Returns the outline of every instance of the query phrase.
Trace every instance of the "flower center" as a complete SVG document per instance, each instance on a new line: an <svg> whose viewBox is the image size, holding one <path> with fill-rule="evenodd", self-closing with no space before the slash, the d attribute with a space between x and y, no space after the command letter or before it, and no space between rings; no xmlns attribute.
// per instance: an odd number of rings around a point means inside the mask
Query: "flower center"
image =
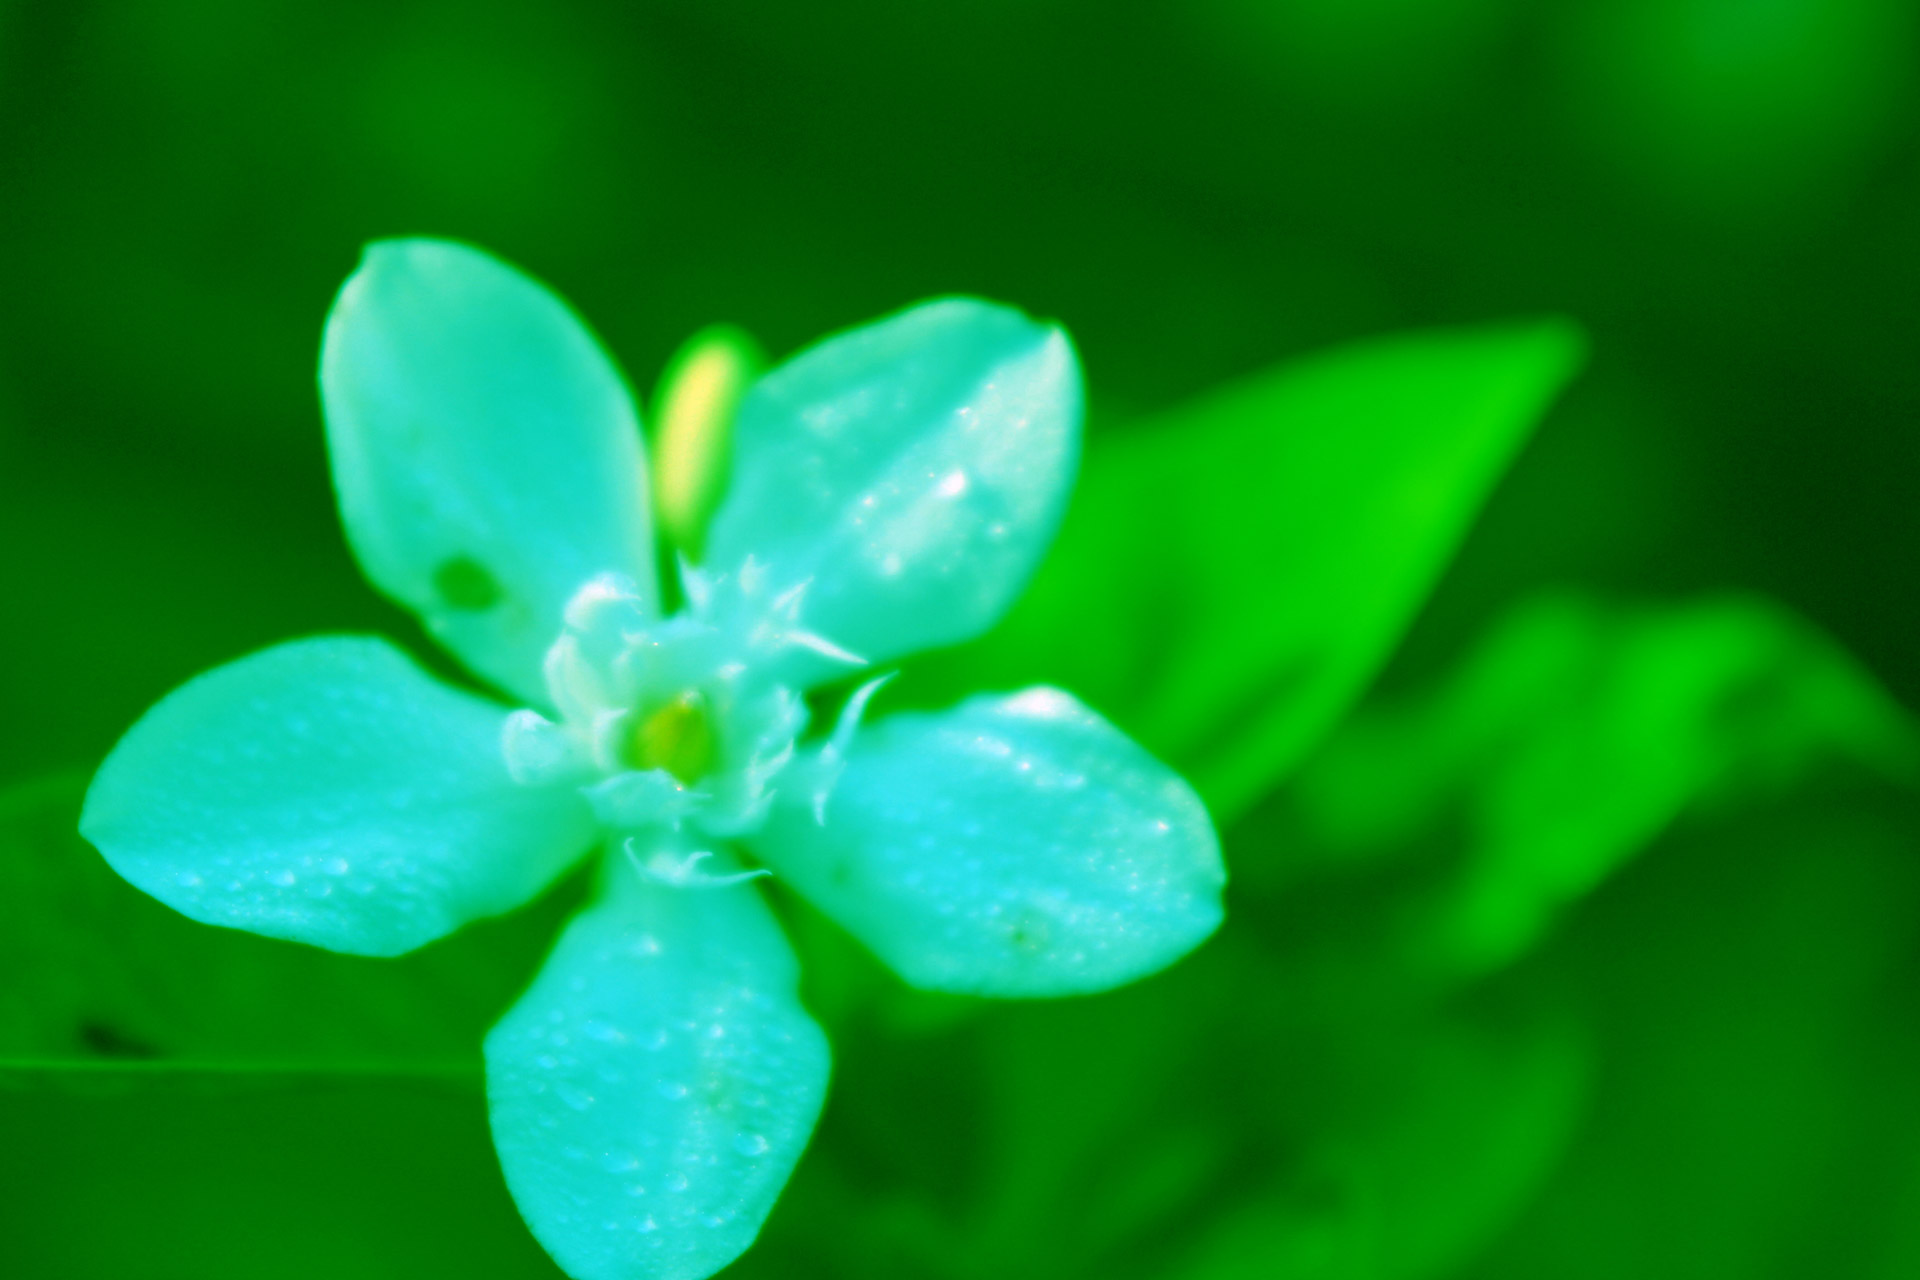
<svg viewBox="0 0 1920 1280"><path fill-rule="evenodd" d="M687 691L648 714L633 728L624 756L639 770L663 769L684 784L690 785L711 771L717 762L717 741L703 695L696 691Z"/></svg>

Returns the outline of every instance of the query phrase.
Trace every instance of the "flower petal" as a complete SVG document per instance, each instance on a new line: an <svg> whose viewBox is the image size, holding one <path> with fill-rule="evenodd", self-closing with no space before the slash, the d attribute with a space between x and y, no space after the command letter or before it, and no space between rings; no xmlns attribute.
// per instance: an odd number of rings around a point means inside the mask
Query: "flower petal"
<svg viewBox="0 0 1920 1280"><path fill-rule="evenodd" d="M1172 964L1211 933L1222 919L1223 870L1217 838L1205 809L1188 784L1066 693L1037 687L1011 696L974 698L945 713L895 715L856 735L821 822L801 799L781 803L752 846L776 874L871 948L911 984L927 989L993 996L1052 996L1103 990Z"/></svg>
<svg viewBox="0 0 1920 1280"><path fill-rule="evenodd" d="M398 955L448 933L467 922L516 908L542 890L586 848L596 832L585 803L574 789L521 786L510 780L501 748L505 710L438 682L383 639L333 635L283 644L202 674L164 698L120 740L91 783L80 829L121 876L192 919L357 954Z"/></svg>
<svg viewBox="0 0 1920 1280"><path fill-rule="evenodd" d="M600 573L615 572L634 580L651 609L657 600L637 411L618 370L581 321L545 286L478 250L445 241L402 240L373 243L334 303L323 338L320 378L334 477L347 534L362 567L377 587L420 615L432 633L474 670L537 706L546 704L540 661L561 629L562 610L577 588Z"/></svg>
<svg viewBox="0 0 1920 1280"><path fill-rule="evenodd" d="M735 427L733 480L708 534L706 564L724 571L752 556L770 564L777 589L810 580L803 619L808 630L874 662L967 639L992 626L1023 587L1058 528L1078 461L1081 391L1077 360L1064 331L979 300L946 298L832 338L798 355L759 381L744 400ZM792 660L810 681L843 673L796 649Z"/></svg>
<svg viewBox="0 0 1920 1280"><path fill-rule="evenodd" d="M809 1139L824 1098L829 1068L826 1038L798 1002L796 959L759 892L745 885L679 889L645 878L620 860L609 860L603 897L571 922L529 991L489 1034L485 1046L492 1129L510 1190L534 1235L575 1280L698 1280L725 1266L751 1244Z"/></svg>

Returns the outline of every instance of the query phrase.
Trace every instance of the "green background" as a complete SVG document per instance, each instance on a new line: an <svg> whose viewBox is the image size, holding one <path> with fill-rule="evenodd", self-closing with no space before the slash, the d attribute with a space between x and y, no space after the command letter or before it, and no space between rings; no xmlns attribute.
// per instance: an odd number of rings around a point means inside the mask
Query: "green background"
<svg viewBox="0 0 1920 1280"><path fill-rule="evenodd" d="M1193 512L1300 502L1302 479L1216 448L1182 405L1298 355L1396 331L1558 314L1585 328L1590 360L1511 467L1354 720L1226 827L1230 925L1185 965L1121 994L1060 1004L989 1007L909 996L824 925L786 903L837 1058L827 1118L742 1276L1609 1277L1920 1276L1919 845L1893 703L1920 704L1920 8L1900 0L975 0L953 3L125 3L0 2L0 898L0 1059L60 1059L62 1069L0 1069L0 1274L30 1276L536 1276L556 1274L514 1215L489 1148L473 1049L580 888L389 968L193 930L112 879L70 831L83 777L145 706L193 672L289 636L350 628L421 637L358 578L333 512L312 377L321 317L367 238L414 233L464 237L527 267L576 303L643 389L689 332L728 320L780 355L817 336L944 291L998 297L1067 324L1086 363L1094 441L1193 439L1192 490L1142 490L1114 555L1168 547L1254 619L1313 614L1323 598L1196 532ZM1463 874L1525 918L1496 958L1421 922ZM1176 625L1193 601L1148 581L1119 632L1072 637L1097 657ZM1006 670L1005 640L927 666L925 691ZM1729 591L1783 603L1741 605L1725 645L1674 621ZM1523 629L1545 591L1572 591L1563 631ZM171 1070L203 1060L274 1065L270 1071Z"/></svg>

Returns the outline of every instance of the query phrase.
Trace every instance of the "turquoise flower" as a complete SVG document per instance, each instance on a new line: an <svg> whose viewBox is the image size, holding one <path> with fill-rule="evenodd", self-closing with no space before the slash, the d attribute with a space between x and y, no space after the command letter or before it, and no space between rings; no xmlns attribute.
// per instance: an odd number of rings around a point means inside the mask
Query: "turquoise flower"
<svg viewBox="0 0 1920 1280"><path fill-rule="evenodd" d="M531 1229L565 1270L582 1279L708 1276L749 1246L805 1145L825 1097L829 1048L797 997L797 960L753 878L771 873L842 926L913 987L985 996L1040 997L1100 991L1162 968L1198 944L1219 924L1224 873L1209 816L1187 784L1066 692L1040 687L859 725L876 680L848 696L827 732L809 737L807 693L863 668L978 635L1006 611L1054 535L1077 464L1081 394L1075 354L1062 331L976 299L937 300L819 343L752 384L733 413L733 474L706 530L700 567L681 565L682 611L662 611L637 410L619 372L580 320L538 283L475 249L412 239L373 245L328 317L319 374L341 516L361 567L506 703L443 683L375 636L321 636L278 645L197 677L159 702L116 745L89 789L81 829L124 878L193 919L346 952L389 957L525 903L592 852L601 860L594 899L568 924L537 978L484 1042L491 1124L509 1188Z"/></svg>

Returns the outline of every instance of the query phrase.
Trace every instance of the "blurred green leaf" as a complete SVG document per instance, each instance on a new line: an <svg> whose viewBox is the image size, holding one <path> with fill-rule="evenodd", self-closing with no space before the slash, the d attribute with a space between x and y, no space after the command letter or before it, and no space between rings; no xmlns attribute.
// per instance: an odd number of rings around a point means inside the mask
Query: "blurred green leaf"
<svg viewBox="0 0 1920 1280"><path fill-rule="evenodd" d="M1920 743L1911 720L1845 652L1805 622L1764 600L1733 598L1656 608L1620 607L1576 596L1549 596L1525 605L1501 621L1443 686L1412 702L1365 711L1345 725L1301 775L1294 798L1323 857L1370 861L1456 837L1461 864L1416 915L1414 944L1422 960L1450 971L1477 971L1506 963L1532 944L1564 905L1586 894L1688 809L1788 790L1822 763L1845 759L1894 778L1912 777L1920 763Z"/></svg>
<svg viewBox="0 0 1920 1280"><path fill-rule="evenodd" d="M988 1101L982 1127L980 1194L968 1226L974 1274L1020 1274L1038 1277L1111 1274L1116 1256L1141 1262L1165 1250L1183 1214L1220 1179L1237 1141L1219 1109L1232 1068L1207 1060L1206 1051L1239 1010L1235 997L1246 969L1243 955L1207 951L1155 979L1091 999L996 1011L980 1039Z"/></svg>
<svg viewBox="0 0 1920 1280"><path fill-rule="evenodd" d="M490 1280L564 1280L521 1223L497 1169L482 1102L469 1091L387 1078L311 1078L270 1091L152 1091L21 1093L0 1089L0 1132L6 1133L8 1229L0 1243L0 1275L82 1280L137 1276L154 1280L412 1280L483 1276Z"/></svg>
<svg viewBox="0 0 1920 1280"><path fill-rule="evenodd" d="M1262 1280L1270 1276L1310 1280L1419 1280L1451 1274L1508 1224L1551 1171L1582 1114L1589 1073L1589 1050L1578 1028L1565 1018L1536 1014L1510 1024L1450 1011L1382 1024L1357 1023L1309 1048L1327 1087L1313 1095L1276 1099L1295 1135L1296 1154L1267 1186L1210 1225L1188 1263L1173 1273L1182 1280Z"/></svg>
<svg viewBox="0 0 1920 1280"><path fill-rule="evenodd" d="M152 900L117 877L75 831L85 779L60 775L0 793L0 1081L23 1087L54 1082L83 1087L168 1085L228 1089L325 1076L399 1076L479 1088L479 1038L534 971L558 921L580 893L574 881L522 914L479 925L397 961L351 957L195 923Z"/></svg>
<svg viewBox="0 0 1920 1280"><path fill-rule="evenodd" d="M1920 1070L1920 1041L1911 1018L1920 917L1920 831L1911 794L1858 780L1756 805L1737 814L1683 820L1655 851L1608 887L1554 944L1550 956L1593 1025L1601 1072L1587 1123L1549 1187L1468 1275L1477 1280L1695 1280L1700 1277L1801 1278L1914 1275L1875 1265L1904 1227L1900 1176L1914 1149L1913 1079Z"/></svg>
<svg viewBox="0 0 1920 1280"><path fill-rule="evenodd" d="M1485 497L1581 358L1582 339L1563 322L1405 335L1363 343L1276 368L1131 431L1091 439L1080 485L1059 541L1020 606L985 640L927 664L922 689L943 693L1051 682L1073 690L1191 778L1222 821L1230 820L1279 779L1345 710L1384 660L1452 554Z"/></svg>

